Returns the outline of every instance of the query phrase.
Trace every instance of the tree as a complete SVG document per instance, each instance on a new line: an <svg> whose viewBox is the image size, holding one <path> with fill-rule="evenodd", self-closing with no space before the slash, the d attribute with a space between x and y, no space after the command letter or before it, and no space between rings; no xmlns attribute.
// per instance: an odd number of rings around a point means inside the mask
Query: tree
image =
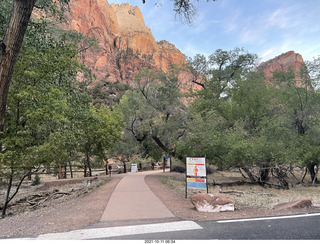
<svg viewBox="0 0 320 244"><path fill-rule="evenodd" d="M21 48L25 33L27 29L31 14L36 4L36 0L25 1L23 0L13 0L11 15L3 38L0 42L0 132L2 132L4 128L4 123L5 113L7 101L7 97L10 85L11 80L16 62ZM55 5L58 3L55 1L43 1L39 1L41 7L46 7ZM68 0L59 0L63 4L68 2ZM7 0L4 4L9 3Z"/></svg>
<svg viewBox="0 0 320 244"><path fill-rule="evenodd" d="M8 95L5 122L5 126L0 139L1 149L0 160L1 176L7 179L7 190L6 199L2 211L2 215L4 218L8 204L13 198L18 191L25 177L36 171L42 166L47 166L51 163L64 162L69 155L65 147L69 135L68 133L71 126L71 120L74 110L77 106L70 107L78 103L69 101L76 97L71 94L75 91L78 91L76 77L80 67L77 58L77 43L70 42L66 42L58 37L56 38L52 36L46 22L39 22L31 25L27 32L20 54L15 67ZM11 194L12 188L17 180L19 182L13 194Z"/></svg>
<svg viewBox="0 0 320 244"><path fill-rule="evenodd" d="M85 164L89 170L89 176L92 176L91 163L91 157L95 156L100 158L102 160L107 160L106 154L108 149L109 149L120 139L123 125L122 118L121 114L116 112L112 112L103 105L99 108L91 107L84 119L83 117L80 123L82 127L82 134L80 138L80 150L84 153L85 157Z"/></svg>
<svg viewBox="0 0 320 244"><path fill-rule="evenodd" d="M176 152L176 141L184 134L186 120L185 113L186 107L182 102L178 79L177 75L174 70L166 74L162 72L155 72L151 70L145 70L136 76L136 80L132 91L128 91L122 98L116 110L124 114L124 120L126 124L125 131L122 140L123 143L130 143L130 147L135 148L135 153L139 152L147 156L152 157L157 160L164 154L175 156Z"/></svg>
<svg viewBox="0 0 320 244"><path fill-rule="evenodd" d="M12 13L10 19L7 30L1 43L0 62L0 127L0 131L3 131L4 127L4 119L6 107L7 94L8 94L10 83L14 68L16 62L18 57L26 29L27 29L29 20L36 0L25 1L21 0L13 0L13 6Z"/></svg>
<svg viewBox="0 0 320 244"><path fill-rule="evenodd" d="M208 162L217 164L221 167L238 167L245 171L250 180L255 183L264 184L268 179L270 168L285 159L290 160L285 153L290 139L290 133L287 127L287 121L276 113L279 105L279 99L277 99L274 87L266 83L263 74L254 71L256 55L246 53L241 49L235 49L231 51L218 50L207 59L203 55L198 55L193 59L189 60L197 81L203 88L190 94L194 96L186 132L178 147L180 152L184 157L188 155L206 155ZM255 176L252 171L254 165L259 169L259 173Z"/></svg>
<svg viewBox="0 0 320 244"><path fill-rule="evenodd" d="M297 74L291 67L286 71L282 71L274 72L273 77L273 81L277 87L279 102L285 108L281 112L282 116L286 117L288 123L288 127L292 134L292 146L290 152L296 156L296 161L304 164L307 168L310 174L312 182L316 182L317 180L315 169L319 165L320 159L318 154L319 146L317 138L318 137L319 119L320 119L319 112L319 95L317 89L316 82L312 82L309 75L309 71L306 66L303 66ZM313 78L317 79L317 75Z"/></svg>

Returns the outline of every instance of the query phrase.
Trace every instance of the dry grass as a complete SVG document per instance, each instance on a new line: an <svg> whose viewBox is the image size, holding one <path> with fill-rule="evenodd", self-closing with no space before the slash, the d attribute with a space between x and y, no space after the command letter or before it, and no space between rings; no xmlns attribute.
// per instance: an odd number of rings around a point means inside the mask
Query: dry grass
<svg viewBox="0 0 320 244"><path fill-rule="evenodd" d="M303 199L311 199L314 207L320 207L320 188L316 186L305 186L293 184L289 190L282 189L278 189L274 187L264 187L257 185L252 185L248 184L244 185L218 186L222 183L243 181L244 179L239 172L216 172L213 174L208 176L208 193L218 193L220 189L236 201L236 208L240 209L246 207L255 207L264 208L270 210L276 205L282 203L295 201ZM161 177L161 181L167 185L181 196L185 196L185 174L177 173L172 173L172 174ZM205 192L205 191L193 189L188 189L187 195L189 199L193 195L199 192ZM294 179L288 179L289 181L294 182ZM216 185L211 184L215 181Z"/></svg>

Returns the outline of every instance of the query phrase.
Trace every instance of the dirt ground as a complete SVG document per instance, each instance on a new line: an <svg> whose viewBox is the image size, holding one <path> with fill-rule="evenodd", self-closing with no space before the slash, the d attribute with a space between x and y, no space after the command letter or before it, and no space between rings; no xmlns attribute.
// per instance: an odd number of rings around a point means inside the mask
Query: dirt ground
<svg viewBox="0 0 320 244"><path fill-rule="evenodd" d="M91 185L81 190L76 189L84 184L80 183L62 185L53 183L46 187L35 190L32 194L44 192L52 192L58 190L64 192L69 191L75 194L63 195L63 197L56 199L52 198L47 200L46 204L41 204L36 207L25 209L25 212L16 214L10 216L10 213L14 207L8 209L9 216L0 220L0 238L26 237L35 236L46 233L63 232L78 229L99 221L114 189L122 177L110 177L104 176L92 181ZM99 183L104 185L98 187Z"/></svg>
<svg viewBox="0 0 320 244"><path fill-rule="evenodd" d="M44 233L61 232L69 231L85 227L91 224L97 223L100 219L103 212L114 189L124 175L115 175L111 177L103 176L96 177L91 180L70 182L74 184L62 183L59 181L48 183L32 190L28 196L21 194L20 199L20 205L11 206L8 212L15 211L15 214L9 214L9 216L0 220L0 238L11 238L37 236ZM176 217L188 220L213 220L224 219L245 218L265 216L270 216L305 213L320 212L320 207L317 206L304 209L286 210L277 211L263 207L239 205L234 212L214 213L203 213L197 212L191 203L189 197L185 200L184 191L181 187L174 189L168 184L163 184L163 179L176 175L179 179L179 174L175 173L162 173L155 175L150 175L145 178L146 182L150 188ZM21 211L17 212L18 207ZM33 198L29 198L31 194Z"/></svg>
<svg viewBox="0 0 320 244"><path fill-rule="evenodd" d="M279 210L277 211L267 207L255 204L243 204L237 205L237 198L236 201L235 212L206 213L197 212L194 207L190 201L190 197L195 193L189 192L186 200L185 195L185 189L182 187L170 187L169 183L163 184L160 183L162 175L166 177L167 172L161 175L152 175L146 176L146 181L150 188L166 206L175 216L182 219L191 220L212 220L231 219L246 218L261 217L272 216L287 215L320 212L320 206L315 206L307 208L286 210ZM257 197L263 199L260 201L266 201L266 197L262 195ZM174 173L168 173L178 175L177 178L181 178L181 175ZM179 185L179 181L174 181L174 184ZM243 198L243 196L238 196L238 199ZM230 194L230 197L234 198L235 196ZM316 190L320 191L320 188ZM214 193L213 191L208 193Z"/></svg>

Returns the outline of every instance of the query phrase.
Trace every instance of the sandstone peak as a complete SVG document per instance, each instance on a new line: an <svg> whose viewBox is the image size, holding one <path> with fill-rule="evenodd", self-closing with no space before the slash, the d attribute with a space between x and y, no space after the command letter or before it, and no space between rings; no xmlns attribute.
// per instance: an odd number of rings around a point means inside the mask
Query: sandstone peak
<svg viewBox="0 0 320 244"><path fill-rule="evenodd" d="M295 73L295 75L296 85L301 86L302 82L300 75L299 75L301 68L305 66L304 60L300 54L293 51L289 51L287 52L282 54L274 58L260 64L257 69L259 71L263 71L267 79L269 79L273 77L273 73L276 71L287 71L290 67Z"/></svg>
<svg viewBox="0 0 320 244"><path fill-rule="evenodd" d="M275 71L287 71L289 67L293 68L294 71L299 71L302 66L303 64L304 66L304 61L302 57L299 53L295 53L294 51L289 51L287 52L277 56L274 58L260 64L257 69L260 71L264 71L264 72L267 78L272 77L272 73Z"/></svg>
<svg viewBox="0 0 320 244"><path fill-rule="evenodd" d="M112 3L110 6L112 7L115 12L122 12L120 11L130 14L128 15L132 15L141 20L144 22L144 19L139 7L137 6L132 6L128 3L126 3L120 4L122 5Z"/></svg>
<svg viewBox="0 0 320 244"><path fill-rule="evenodd" d="M165 40L162 40L158 42L159 47L165 49L174 51L178 50L173 44Z"/></svg>
<svg viewBox="0 0 320 244"><path fill-rule="evenodd" d="M112 4L110 5L117 17L118 23L120 28L122 32L126 34L137 33L143 33L150 34L152 35L151 31L145 24L143 16L138 6L133 7L127 3L125 5L124 3L120 5L118 4Z"/></svg>
<svg viewBox="0 0 320 244"><path fill-rule="evenodd" d="M139 7L128 4L109 4L107 0L70 0L68 11L66 17L68 24L62 26L63 28L75 30L87 36L94 36L98 42L99 50L92 48L84 48L80 55L80 60L90 68L97 81L107 80L112 82L121 81L119 82L129 83L133 80L135 73L141 71L143 67L147 67L166 71L171 64L178 64L186 62L185 56L172 44L164 41L157 43L150 29L146 25L142 14Z"/></svg>

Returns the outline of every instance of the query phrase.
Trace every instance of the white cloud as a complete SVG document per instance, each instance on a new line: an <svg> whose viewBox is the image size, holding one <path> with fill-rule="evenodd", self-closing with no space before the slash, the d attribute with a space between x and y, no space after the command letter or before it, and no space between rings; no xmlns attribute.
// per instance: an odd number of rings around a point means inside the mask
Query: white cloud
<svg viewBox="0 0 320 244"><path fill-rule="evenodd" d="M274 54L275 53L274 48L271 48L267 50L262 53L261 56L262 60L266 60L270 59L270 56L271 58Z"/></svg>
<svg viewBox="0 0 320 244"><path fill-rule="evenodd" d="M287 27L288 26L290 22L288 18L288 14L289 12L287 8L280 8L278 9L272 13L270 15L267 19L266 26L267 28L276 27L283 29Z"/></svg>

